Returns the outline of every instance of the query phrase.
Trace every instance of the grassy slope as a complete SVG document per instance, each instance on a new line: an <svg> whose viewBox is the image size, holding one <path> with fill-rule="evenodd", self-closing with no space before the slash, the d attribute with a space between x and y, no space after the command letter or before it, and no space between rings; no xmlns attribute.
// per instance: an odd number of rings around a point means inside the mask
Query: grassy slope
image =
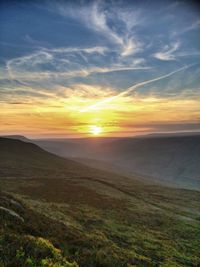
<svg viewBox="0 0 200 267"><path fill-rule="evenodd" d="M47 264L46 266L62 266L60 262L65 262L67 267L68 261L76 261L80 267L139 266L200 266L200 231L199 227L200 217L199 203L200 199L200 193L195 191L172 189L154 185L148 185L122 176L88 168L75 162L62 159L50 154L31 144L26 144L20 141L0 139L1 149L0 155L1 175L1 207L8 208L18 214L23 220L17 219L4 210L0 209L4 219L1 223L1 254L6 249L7 257L3 262L21 260L21 266L34 266L26 262L28 258L41 260L47 256L54 265ZM44 254L39 257L37 253L41 248L37 241L41 236L48 244ZM54 245L53 250L58 247L61 252L51 254L49 247L49 240ZM27 246L31 246L31 255L27 254ZM13 198L21 205L13 205ZM41 262L35 266L40 266ZM9 193L9 197L5 195Z"/></svg>

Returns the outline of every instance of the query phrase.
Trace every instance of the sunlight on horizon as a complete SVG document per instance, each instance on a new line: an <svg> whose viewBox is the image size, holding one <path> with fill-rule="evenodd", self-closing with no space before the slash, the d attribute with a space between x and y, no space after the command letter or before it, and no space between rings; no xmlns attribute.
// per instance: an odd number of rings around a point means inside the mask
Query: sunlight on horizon
<svg viewBox="0 0 200 267"><path fill-rule="evenodd" d="M85 137L99 135L104 136L132 136L139 133L144 134L154 132L187 131L195 131L200 130L199 122L200 114L200 93L199 86L200 69L199 58L200 54L198 39L200 26L198 13L187 5L178 4L165 6L158 1L155 6L152 2L149 8L140 1L129 1L130 5L119 1L117 5L112 1L82 1L81 5L72 1L59 1L42 2L36 6L29 1L20 9L17 0L13 7L20 19L12 13L7 0L2 9L5 14L2 23L2 33L0 45L3 57L0 67L0 104L0 134L22 134L30 136L60 136ZM30 27L27 14L37 15L39 5L43 14L34 27ZM160 15L159 26L157 28L157 11ZM49 24L47 32L45 26ZM15 30L13 35L12 24Z"/></svg>
<svg viewBox="0 0 200 267"><path fill-rule="evenodd" d="M89 131L92 135L96 135L96 136L101 134L103 132L103 128L99 126L95 125L91 125L90 127L90 131Z"/></svg>

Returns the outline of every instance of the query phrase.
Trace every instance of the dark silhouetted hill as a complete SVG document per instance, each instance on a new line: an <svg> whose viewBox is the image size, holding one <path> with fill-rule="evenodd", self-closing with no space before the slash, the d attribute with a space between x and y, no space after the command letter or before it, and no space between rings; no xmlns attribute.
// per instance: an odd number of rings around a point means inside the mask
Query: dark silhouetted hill
<svg viewBox="0 0 200 267"><path fill-rule="evenodd" d="M5 177L17 177L15 176L31 178L32 177L45 177L52 178L69 176L78 175L83 175L85 172L88 173L90 169L80 163L70 160L59 157L44 150L38 146L32 143L28 142L24 142L20 140L7 138L0 138L0 176Z"/></svg>
<svg viewBox="0 0 200 267"><path fill-rule="evenodd" d="M5 135L7 136L2 136L0 137L6 138L20 140L24 142L31 142L31 140L26 137L22 135Z"/></svg>

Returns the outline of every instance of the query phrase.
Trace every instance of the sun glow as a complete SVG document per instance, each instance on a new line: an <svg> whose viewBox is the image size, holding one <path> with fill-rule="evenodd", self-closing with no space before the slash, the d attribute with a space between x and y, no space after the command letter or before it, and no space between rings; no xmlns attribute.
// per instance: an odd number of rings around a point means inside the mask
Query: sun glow
<svg viewBox="0 0 200 267"><path fill-rule="evenodd" d="M102 127L96 125L92 125L91 127L90 125L90 131L89 132L94 135L100 135L103 131Z"/></svg>
<svg viewBox="0 0 200 267"><path fill-rule="evenodd" d="M19 98L17 104L7 103L1 106L0 122L4 125L4 131L0 130L3 135L10 134L19 134L22 132L28 136L59 136L80 137L97 137L102 136L106 137L117 136L127 136L147 133L152 131L158 127L162 130L174 126L180 118L184 121L197 121L199 116L199 98L195 95L190 99L185 99L185 95L180 95L179 98L171 97L169 98L158 96L152 93L146 96L138 94L129 95L121 94L114 95L114 92L108 89L106 95L102 88L96 87L84 87L79 85L77 88L85 93L80 95L70 91L66 97L61 97L56 99L46 98L40 101L40 105L33 99L26 99L29 105L23 103L23 99ZM91 89L95 93L90 95ZM193 109L191 112L191 105Z"/></svg>

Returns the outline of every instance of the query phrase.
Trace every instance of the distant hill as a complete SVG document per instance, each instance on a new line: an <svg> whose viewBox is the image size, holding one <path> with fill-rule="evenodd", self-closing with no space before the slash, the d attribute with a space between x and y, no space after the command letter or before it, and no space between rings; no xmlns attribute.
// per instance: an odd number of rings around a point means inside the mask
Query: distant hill
<svg viewBox="0 0 200 267"><path fill-rule="evenodd" d="M37 141L38 145L51 152L64 157L72 157L79 158L81 162L89 162L89 159L94 159L88 164L92 166L94 162L95 167L103 168L103 169L107 168L108 164L97 164L97 160L110 162L113 165L118 166L122 171L130 173L131 172L139 175L146 176L146 178L164 182L164 183L171 184L187 188L200 189L200 134L188 135L184 134L179 136L175 135L168 136L164 135L153 135L134 138L119 138L109 139L105 138L97 139L77 139L44 141L46 140Z"/></svg>
<svg viewBox="0 0 200 267"><path fill-rule="evenodd" d="M154 133L148 134L144 136L141 137L173 137L188 136L200 136L200 132L196 131L197 132L178 132L164 133L160 132L162 133Z"/></svg>
<svg viewBox="0 0 200 267"><path fill-rule="evenodd" d="M102 158L106 155L110 162L114 162L123 168L148 177L162 181L179 185L184 187L195 188L200 188L200 136L195 135L193 136L185 136L163 137L135 138L128 138L114 141L102 146L99 153Z"/></svg>

